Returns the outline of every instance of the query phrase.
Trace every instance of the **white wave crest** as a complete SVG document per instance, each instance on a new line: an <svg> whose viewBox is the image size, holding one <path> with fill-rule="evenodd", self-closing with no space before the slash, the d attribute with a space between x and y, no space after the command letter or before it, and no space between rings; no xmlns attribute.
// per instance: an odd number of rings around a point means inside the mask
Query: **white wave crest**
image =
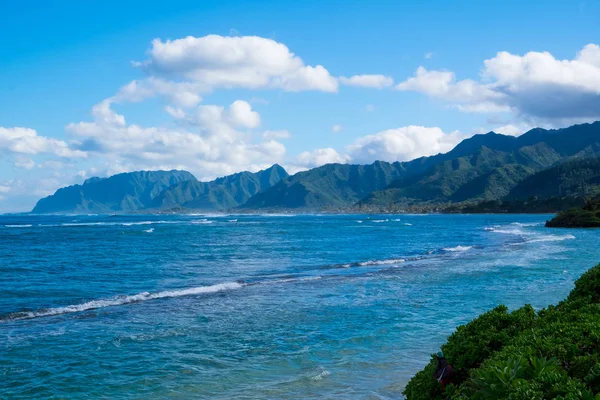
<svg viewBox="0 0 600 400"><path fill-rule="evenodd" d="M151 228L143 231L146 233L152 233L154 232L154 228Z"/></svg>
<svg viewBox="0 0 600 400"><path fill-rule="evenodd" d="M5 225L6 228L29 228L33 226L30 224L16 224L14 225Z"/></svg>
<svg viewBox="0 0 600 400"><path fill-rule="evenodd" d="M521 227L531 227L540 225L542 224L538 222L534 223L526 223L514 222L510 224L513 225Z"/></svg>
<svg viewBox="0 0 600 400"><path fill-rule="evenodd" d="M202 219L198 220L196 220L192 221L192 224L212 224L213 222L212 220Z"/></svg>
<svg viewBox="0 0 600 400"><path fill-rule="evenodd" d="M330 373L330 372L326 370L324 370L319 373L308 378L313 381L318 381L322 380L331 374Z"/></svg>
<svg viewBox="0 0 600 400"><path fill-rule="evenodd" d="M102 226L137 226L141 225L164 224L177 224L182 222L180 221L167 221L161 220L159 221L146 221L124 222L79 222L63 223L59 225L39 225L46 227L79 227Z"/></svg>
<svg viewBox="0 0 600 400"><path fill-rule="evenodd" d="M398 264L402 263L406 261L405 259L388 259L386 260L370 260L363 262L358 263L359 266L368 266L383 265Z"/></svg>
<svg viewBox="0 0 600 400"><path fill-rule="evenodd" d="M118 306L128 304L163 298L177 297L202 294L206 294L242 288L245 285L235 282L229 282L209 286L193 287L194 288L166 291L155 293L143 292L138 294L125 296L118 296L110 299L98 300L94 300L79 304L71 305L63 307L53 308L37 311L16 313L4 320L16 320L59 315L73 313L114 306Z"/></svg>
<svg viewBox="0 0 600 400"><path fill-rule="evenodd" d="M373 223L382 223L390 221L387 219L383 219L385 220L372 220Z"/></svg>
<svg viewBox="0 0 600 400"><path fill-rule="evenodd" d="M526 243L547 242L559 241L576 239L576 237L570 234L565 234L567 235L552 235L544 236L526 241Z"/></svg>
<svg viewBox="0 0 600 400"><path fill-rule="evenodd" d="M496 228L492 227L492 228L488 230L495 233L513 235L525 235L526 233L521 230L522 229L512 228L500 228L502 227Z"/></svg>
<svg viewBox="0 0 600 400"><path fill-rule="evenodd" d="M449 252L462 252L470 250L473 247L471 246L463 246L459 245L455 247L443 248L442 250Z"/></svg>

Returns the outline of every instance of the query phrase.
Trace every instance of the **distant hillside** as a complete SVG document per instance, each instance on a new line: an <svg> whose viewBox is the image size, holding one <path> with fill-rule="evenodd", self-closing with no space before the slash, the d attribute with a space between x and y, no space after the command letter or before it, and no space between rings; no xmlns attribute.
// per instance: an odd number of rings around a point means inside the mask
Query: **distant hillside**
<svg viewBox="0 0 600 400"><path fill-rule="evenodd" d="M160 211L176 209L186 209L208 211L216 211L228 209L242 204L254 195L269 188L288 176L287 172L277 164L265 170L254 173L245 171L207 182L200 182L191 173L184 171L161 171L149 172L145 171L119 174L108 178L93 178L86 180L84 184L71 186L60 189L53 195L40 200L32 212L37 213L122 213L138 211Z"/></svg>
<svg viewBox="0 0 600 400"><path fill-rule="evenodd" d="M559 213L552 219L546 222L545 226L552 228L600 228L600 198L596 199L588 199L582 207L565 210Z"/></svg>
<svg viewBox="0 0 600 400"><path fill-rule="evenodd" d="M469 200L488 200L501 198L508 194L516 184L539 169L547 167L560 160L561 156L543 142L532 146L526 146L511 152L492 150L484 146L478 149L472 154L443 162L433 167L421 175L395 180L386 190L372 193L364 199L362 203L383 205L391 203L406 202L459 202Z"/></svg>
<svg viewBox="0 0 600 400"><path fill-rule="evenodd" d="M298 173L283 180L269 189L251 198L242 208L247 209L272 208L308 208L341 207L354 203L371 192L385 187L404 172L403 164L378 161L369 165L330 164L303 172Z"/></svg>
<svg viewBox="0 0 600 400"><path fill-rule="evenodd" d="M253 196L273 186L289 175L281 166L276 164L267 169L256 173L244 172L233 174L210 182L190 181L181 182L168 188L155 198L152 204L152 208L165 209L180 207L190 209L212 211L229 209L241 205Z"/></svg>
<svg viewBox="0 0 600 400"><path fill-rule="evenodd" d="M154 198L168 187L183 181L197 180L191 173L184 171L138 171L140 172L124 173L105 178L92 178L87 180L81 185L74 185L59 189L55 194L39 200L32 212L37 213L59 213L63 212L84 213L97 213L130 212L145 208L151 205Z"/></svg>
<svg viewBox="0 0 600 400"><path fill-rule="evenodd" d="M371 165L352 165L332 164L319 167L292 176L251 198L243 205L243 209L346 209L356 206L374 209L402 205L410 205L428 203L458 203L468 201L487 201L505 198L522 181L534 173L570 159L589 157L600 154L600 122L555 130L534 129L518 137L502 135L491 132L474 136L461 142L450 152L428 157L423 157L407 162L376 162Z"/></svg>
<svg viewBox="0 0 600 400"><path fill-rule="evenodd" d="M471 207L479 202L492 202L503 207L503 201L517 201L517 207L521 207L518 202L530 197L553 198L553 201L537 202L544 207L554 204L572 204L571 200L561 201L564 196L581 198L599 192L600 121L556 130L533 129L519 137L506 136L491 132L474 136L461 142L449 152L406 162L377 162L367 165L328 164L290 176L279 164L258 173L242 172L207 182L201 182L185 171L164 171L121 174L105 179L93 178L82 184L61 189L53 195L39 201L34 209L35 213L68 212L87 213L181 210L195 210L214 211L236 208L247 211L288 209L315 210L352 210L375 211L416 209L460 209L463 205Z"/></svg>
<svg viewBox="0 0 600 400"><path fill-rule="evenodd" d="M426 202L451 203L495 200L505 198L516 199L526 194L518 192L527 190L527 196L535 196L541 186L548 187L554 185L548 179L554 172L550 172L540 178L533 178L534 174L561 162L588 157L600 154L600 122L555 130L534 129L517 138L510 138L495 134L477 135L460 143L455 149L445 155L471 153L439 162L420 174L401 177L392 183L384 190L373 192L362 200L359 205L365 207L389 207L401 204L410 205ZM538 186L530 186L535 180ZM441 159L440 155L429 158ZM529 176L534 181L525 181ZM563 187L568 184L563 181Z"/></svg>
<svg viewBox="0 0 600 400"><path fill-rule="evenodd" d="M600 194L600 157L592 157L590 158L576 159L562 163L532 175L526 178L513 188L505 198L509 200L518 199L526 199L530 197L536 197L543 198L573 196L592 197Z"/></svg>

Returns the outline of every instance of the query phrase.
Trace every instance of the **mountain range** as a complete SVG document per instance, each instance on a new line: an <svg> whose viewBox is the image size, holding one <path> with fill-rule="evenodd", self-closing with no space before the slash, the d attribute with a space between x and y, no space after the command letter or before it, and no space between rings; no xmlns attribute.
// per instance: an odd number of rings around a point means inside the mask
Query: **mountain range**
<svg viewBox="0 0 600 400"><path fill-rule="evenodd" d="M480 134L464 140L449 152L405 162L390 162L378 161L368 165L328 164L289 176L285 170L277 164L265 170L254 173L242 172L207 182L198 181L191 173L184 171L144 171L120 174L107 178L92 178L81 184L60 189L53 195L40 200L34 209L33 213L87 212L100 213L181 210L223 211L235 209L241 211L266 210L382 210L428 204L461 204L503 199L522 199L528 197L550 197L590 195L600 191L600 121L556 130L533 129L518 137L508 136L495 133Z"/></svg>

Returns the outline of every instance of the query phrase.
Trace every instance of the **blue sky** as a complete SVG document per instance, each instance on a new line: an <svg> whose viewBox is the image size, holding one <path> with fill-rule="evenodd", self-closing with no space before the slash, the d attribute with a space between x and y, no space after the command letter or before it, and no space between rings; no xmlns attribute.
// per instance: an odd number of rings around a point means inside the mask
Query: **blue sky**
<svg viewBox="0 0 600 400"><path fill-rule="evenodd" d="M203 180L246 169L257 170L278 161L292 172L330 162L365 162L406 160L447 150L471 134L494 130L515 136L534 126L555 127L600 119L600 1L396 1L376 2L174 1L6 1L0 8L0 212L29 210L37 199L64 185L78 183L89 177L139 169L186 168Z"/></svg>

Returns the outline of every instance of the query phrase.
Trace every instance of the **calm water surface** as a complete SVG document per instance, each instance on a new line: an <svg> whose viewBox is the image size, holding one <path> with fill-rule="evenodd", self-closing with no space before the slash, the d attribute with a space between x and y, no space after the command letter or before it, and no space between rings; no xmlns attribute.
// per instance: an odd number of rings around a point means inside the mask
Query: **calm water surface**
<svg viewBox="0 0 600 400"><path fill-rule="evenodd" d="M501 303L513 308L529 303L538 308L557 302L568 294L576 277L600 261L600 230L548 230L542 224L549 216L532 215L266 216L144 216L0 216L0 398L77 398L140 399L151 398L282 399L330 398L401 399L401 391L411 375L418 371L458 325Z"/></svg>

